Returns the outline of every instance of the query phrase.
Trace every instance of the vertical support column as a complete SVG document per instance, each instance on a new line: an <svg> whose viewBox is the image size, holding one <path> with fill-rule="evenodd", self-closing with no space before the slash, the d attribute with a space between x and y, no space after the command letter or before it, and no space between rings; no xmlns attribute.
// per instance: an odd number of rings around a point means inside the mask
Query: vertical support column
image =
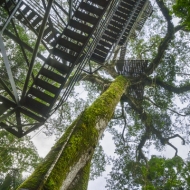
<svg viewBox="0 0 190 190"><path fill-rule="evenodd" d="M73 2L73 0L70 0L69 7L69 22L72 16Z"/></svg>
<svg viewBox="0 0 190 190"><path fill-rule="evenodd" d="M18 96L16 87L14 79L12 73L9 62L6 52L2 37L0 34L0 49L3 56L3 58L5 65L6 69L9 79L13 92L15 99L16 103L19 104L19 98Z"/></svg>
<svg viewBox="0 0 190 190"><path fill-rule="evenodd" d="M125 60L126 48L126 46L125 45L121 47L120 55L119 60Z"/></svg>

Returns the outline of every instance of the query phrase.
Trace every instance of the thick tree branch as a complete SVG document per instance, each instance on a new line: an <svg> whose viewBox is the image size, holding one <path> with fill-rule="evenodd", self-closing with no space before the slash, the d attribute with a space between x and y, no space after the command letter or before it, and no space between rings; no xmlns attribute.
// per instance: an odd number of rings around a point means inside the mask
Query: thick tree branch
<svg viewBox="0 0 190 190"><path fill-rule="evenodd" d="M163 146L167 145L166 144L172 147L175 151L175 156L177 156L178 150L174 145L169 142L169 140L177 137L181 138L183 142L183 146L185 144L185 140L178 134L176 134L170 137L165 138L164 136L163 138L162 132L153 127L153 123L151 121L151 130L152 134L156 135L156 136Z"/></svg>
<svg viewBox="0 0 190 190"><path fill-rule="evenodd" d="M112 65L112 63L110 64L105 65L103 68L104 71L109 75L114 78L115 78L119 75L118 74L115 69L114 66L115 66L115 62L114 60Z"/></svg>
<svg viewBox="0 0 190 190"><path fill-rule="evenodd" d="M186 92L190 90L190 84L184 85L180 87L173 86L166 83L160 80L156 80L156 84L160 85L162 87L167 90L171 92L173 92L177 94L180 94Z"/></svg>
<svg viewBox="0 0 190 190"><path fill-rule="evenodd" d="M170 14L169 10L165 5L163 0L156 0L157 3L162 13L165 18L166 22L167 20L168 25L168 29L171 27L173 27L173 24L171 20L172 20L172 18Z"/></svg>
<svg viewBox="0 0 190 190"><path fill-rule="evenodd" d="M125 112L124 111L124 103L121 103L122 110L122 114L124 122L124 128L123 126L122 136L124 144L125 144L125 140L124 133L127 125Z"/></svg>
<svg viewBox="0 0 190 190"><path fill-rule="evenodd" d="M184 31L185 30L185 26L183 25L177 25L174 29L174 33L178 32L179 30L183 30Z"/></svg>
<svg viewBox="0 0 190 190"><path fill-rule="evenodd" d="M185 141L183 137L182 137L178 134L176 134L168 138L168 140L178 137L182 140L182 145L185 145Z"/></svg>
<svg viewBox="0 0 190 190"><path fill-rule="evenodd" d="M80 80L92 82L90 83L95 84L103 87L104 86L109 85L112 81L108 79L104 78L103 78L99 75L97 74L93 74L95 75L87 75L83 77L81 75L81 79Z"/></svg>
<svg viewBox="0 0 190 190"><path fill-rule="evenodd" d="M178 87L168 84L165 82L164 82L158 78L151 79L150 77L146 77L146 85L152 85L152 81L153 81L158 85L164 88L164 89L174 93L179 94L186 92L190 90L190 84L188 84Z"/></svg>
<svg viewBox="0 0 190 190"><path fill-rule="evenodd" d="M175 151L175 156L177 156L178 152L178 150L174 145L169 142L165 143L172 147Z"/></svg>
<svg viewBox="0 0 190 190"><path fill-rule="evenodd" d="M168 8L165 5L163 1L164 0L156 0L157 3L161 11L167 22L167 32L165 36L160 44L158 48L158 51L156 56L150 64L146 71L147 75L153 74L152 73L158 66L164 55L166 50L167 50L169 44L173 38L175 33L174 25L173 24L171 20L172 20L172 17L170 16Z"/></svg>
<svg viewBox="0 0 190 190"><path fill-rule="evenodd" d="M162 132L158 130L154 127L154 124L152 120L145 111L141 111L144 109L136 103L135 102L132 98L128 96L128 100L133 109L139 114L142 122L144 123L146 130L144 134L141 138L140 142L137 148L137 152L138 150L140 155L142 152L142 148L144 145L146 141L150 136L151 134L156 136L159 141L160 141L163 146L167 145L166 144L170 146L174 149L175 149L175 156L177 156L178 150L174 145L169 142L169 140L174 138L179 137L181 140L182 138L183 145L185 144L185 140L178 134L172 135L174 136L166 137L168 138L163 137ZM141 159L138 157L137 157L137 158ZM142 158L144 159L143 156Z"/></svg>
<svg viewBox="0 0 190 190"><path fill-rule="evenodd" d="M103 89L107 89L111 83L112 81L108 79L104 78L103 78L99 75L97 74L91 75L84 73L83 73L79 76L78 81L87 81L93 83L91 84L95 84L99 86L103 87ZM64 87L67 87L70 83L70 82L72 79L72 77L70 77L68 81Z"/></svg>
<svg viewBox="0 0 190 190"><path fill-rule="evenodd" d="M176 111L169 108L166 108L166 109L171 111L179 115L179 116L183 116L184 117L190 114L181 114ZM158 105L149 98L147 97L143 97L146 99L150 102L157 107L163 109L161 108L163 107Z"/></svg>
<svg viewBox="0 0 190 190"><path fill-rule="evenodd" d="M136 157L137 161L140 161L142 158L147 164L147 159L144 154L142 150L142 149L144 146L146 142L149 138L149 135L147 133L147 129L146 132L142 135L139 143L137 147L136 153Z"/></svg>

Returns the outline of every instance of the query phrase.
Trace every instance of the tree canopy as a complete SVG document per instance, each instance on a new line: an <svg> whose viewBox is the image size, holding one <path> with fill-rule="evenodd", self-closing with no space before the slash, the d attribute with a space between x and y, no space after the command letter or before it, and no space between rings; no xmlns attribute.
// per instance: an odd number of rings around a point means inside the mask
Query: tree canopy
<svg viewBox="0 0 190 190"><path fill-rule="evenodd" d="M92 178L102 174L100 173L105 170L103 166L107 160L113 165L112 170L107 179L107 189L129 189L133 190L137 189L150 190L164 189L168 190L172 189L179 190L190 188L190 178L189 169L190 165L189 158L183 158L183 155L178 155L178 148L171 141L177 139L181 141L182 145L189 146L190 141L189 137L190 107L189 52L190 48L189 17L189 1L178 0L174 6L173 0L156 0L153 13L148 19L144 27L140 32L135 30L137 37L131 39L126 45L126 49L125 60L148 60L148 64L143 74L136 76L129 74L126 78L129 85L123 89L124 93L120 99L117 106L115 110L111 110L109 114L114 112L106 130L112 134L115 145L115 151L116 157L106 158L100 145L98 147L92 161ZM92 103L98 96L102 97L102 93L106 91L118 76L115 66L120 56L120 50L124 47L117 46L110 60L107 61L104 66L93 75L89 75L84 72L80 76L74 92L70 96L69 100L61 106L54 116L47 121L45 133L49 135L55 134L60 139L45 160L49 164L48 158L57 155L60 148L58 144L64 140L66 136L60 137L65 132L70 135L73 128L67 127L74 121L71 127L78 121L77 126L81 127L85 132L87 124L82 125L83 119L81 115L92 107L88 108ZM162 154L166 147L172 148L173 154L168 158ZM79 87L88 94L86 98L82 98L77 91ZM158 152L159 156L151 155L150 147ZM102 107L98 107L94 114L101 112ZM81 141L87 142L89 137L84 137ZM139 92L143 92L143 97L139 99ZM174 21L176 17L180 18L181 22ZM28 151L24 147L18 150ZM80 134L77 127L75 134ZM89 154L90 160L94 149ZM95 140L94 148L98 142ZM78 120L73 120L79 115ZM71 142L68 146L73 147ZM86 164L90 163L85 160ZM36 171L35 175L39 175Z"/></svg>
<svg viewBox="0 0 190 190"><path fill-rule="evenodd" d="M190 1L188 0L187 1L183 0L177 0L174 6L173 5L173 10L174 14L181 19L181 22L189 31L190 27L189 21L190 17Z"/></svg>

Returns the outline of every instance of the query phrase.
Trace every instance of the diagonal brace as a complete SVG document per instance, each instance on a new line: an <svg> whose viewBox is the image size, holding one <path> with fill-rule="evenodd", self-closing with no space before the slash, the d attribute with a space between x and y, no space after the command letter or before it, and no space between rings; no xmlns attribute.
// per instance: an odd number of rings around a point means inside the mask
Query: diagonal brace
<svg viewBox="0 0 190 190"><path fill-rule="evenodd" d="M3 27L0 32L0 34L4 34L3 33L9 23L16 12L20 6L20 5L22 2L22 0L20 0L17 4L14 9L11 13L9 17Z"/></svg>

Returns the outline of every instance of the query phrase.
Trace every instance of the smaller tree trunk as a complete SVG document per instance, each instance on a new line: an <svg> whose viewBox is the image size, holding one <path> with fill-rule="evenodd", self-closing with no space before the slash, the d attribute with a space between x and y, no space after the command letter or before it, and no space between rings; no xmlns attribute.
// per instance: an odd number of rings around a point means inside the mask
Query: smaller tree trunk
<svg viewBox="0 0 190 190"><path fill-rule="evenodd" d="M90 175L90 172L91 158L82 169L81 167L81 169L78 173L75 178L70 185L67 190L86 190L88 186L88 183Z"/></svg>

